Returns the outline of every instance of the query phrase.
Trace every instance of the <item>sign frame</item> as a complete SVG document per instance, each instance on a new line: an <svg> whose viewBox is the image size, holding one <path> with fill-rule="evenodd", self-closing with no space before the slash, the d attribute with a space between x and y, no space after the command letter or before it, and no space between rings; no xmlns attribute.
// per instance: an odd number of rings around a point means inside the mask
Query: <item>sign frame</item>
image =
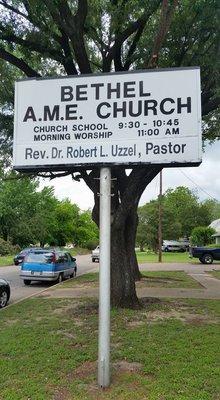
<svg viewBox="0 0 220 400"><path fill-rule="evenodd" d="M202 161L202 152L201 149L198 161L189 161L183 162L179 161L161 162L144 161L110 162L106 161L86 163L82 162L51 164L44 164L43 161L41 165L14 165L13 169L21 172L28 173L33 172L37 173L38 172L71 171L71 172L83 170L90 170L94 168L109 167L113 168L116 167L121 166L125 168L133 168L147 166L159 166L168 168L175 167L180 167L199 166ZM37 77L17 80L16 82L31 81L65 80L69 78L74 79L80 79L92 77L115 76L125 75L132 77L133 74L139 74L143 73L146 74L151 73L168 72L194 70L200 70L200 67L196 66L194 67L164 68L141 70L124 71L109 73L100 73L77 75L72 75L57 77ZM16 97L15 101L16 105L15 109L13 154L15 154L17 145L17 136L16 134L18 117L16 108L19 100ZM202 148L201 118L199 122L200 126L200 131L197 136L198 144ZM201 102L198 101L197 108L197 114L201 116ZM171 142L172 138L170 138Z"/></svg>

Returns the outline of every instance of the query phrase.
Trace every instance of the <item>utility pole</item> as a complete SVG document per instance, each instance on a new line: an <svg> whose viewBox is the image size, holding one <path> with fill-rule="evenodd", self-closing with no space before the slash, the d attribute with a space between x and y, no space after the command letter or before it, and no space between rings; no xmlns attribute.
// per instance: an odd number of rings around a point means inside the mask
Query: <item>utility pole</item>
<svg viewBox="0 0 220 400"><path fill-rule="evenodd" d="M158 262L162 262L162 210L163 212L162 207L162 171L161 169L159 177L160 181L159 186L159 199L158 197L159 203L159 214L158 235Z"/></svg>

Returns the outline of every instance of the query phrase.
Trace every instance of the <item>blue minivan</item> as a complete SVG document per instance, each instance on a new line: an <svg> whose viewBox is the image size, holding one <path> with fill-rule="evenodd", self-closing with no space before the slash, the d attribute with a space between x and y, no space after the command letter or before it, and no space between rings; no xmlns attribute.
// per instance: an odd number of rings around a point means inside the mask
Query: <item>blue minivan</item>
<svg viewBox="0 0 220 400"><path fill-rule="evenodd" d="M29 285L33 281L47 281L62 282L66 278L71 278L76 276L77 267L76 263L76 259L72 257L69 253L61 251L50 249L34 249L29 252L25 257L20 270L20 276L23 280L25 285Z"/></svg>

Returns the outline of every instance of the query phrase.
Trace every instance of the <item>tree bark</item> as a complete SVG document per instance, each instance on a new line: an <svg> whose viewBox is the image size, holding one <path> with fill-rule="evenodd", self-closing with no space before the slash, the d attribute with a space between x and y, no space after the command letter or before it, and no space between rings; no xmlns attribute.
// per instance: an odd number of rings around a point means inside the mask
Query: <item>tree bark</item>
<svg viewBox="0 0 220 400"><path fill-rule="evenodd" d="M112 216L111 229L111 305L118 307L136 308L141 306L137 296L135 286L135 280L139 280L141 275L139 270L135 252L135 243L137 226L138 222L137 209L139 202L141 196L146 187L158 173L162 168L159 166L151 166L149 167L141 167L132 170L129 176L126 175L125 171L122 167L118 168L112 169L112 193L111 212ZM82 177L93 192L95 203L92 214L94 220L99 226L99 199L98 194L99 190L98 169L88 174L82 173Z"/></svg>
<svg viewBox="0 0 220 400"><path fill-rule="evenodd" d="M127 225L125 220L119 228L113 224L111 228L111 302L112 306L120 307L133 308L141 306L136 294L134 274L133 273L131 260L127 251L127 245L125 237L126 225Z"/></svg>
<svg viewBox="0 0 220 400"><path fill-rule="evenodd" d="M136 235L138 223L138 220L137 209L133 209L128 216L126 220L125 234L126 248L127 253L129 262L130 264L132 273L135 280L136 281L140 280L141 279L141 275L139 270L135 249L136 239Z"/></svg>

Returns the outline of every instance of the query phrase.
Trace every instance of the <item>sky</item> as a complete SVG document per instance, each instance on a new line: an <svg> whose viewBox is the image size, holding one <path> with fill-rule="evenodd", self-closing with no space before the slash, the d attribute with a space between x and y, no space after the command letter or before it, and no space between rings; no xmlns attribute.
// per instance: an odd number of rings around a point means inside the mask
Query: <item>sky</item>
<svg viewBox="0 0 220 400"><path fill-rule="evenodd" d="M206 145L203 155L203 163L198 167L166 168L163 171L163 193L169 188L174 189L179 186L185 186L196 191L196 193L201 201L207 199L215 199L220 201L220 141L219 141L211 145ZM58 178L51 181L47 179L41 179L40 187L53 186L55 190L55 196L60 200L67 198L71 200L71 202L77 204L81 210L93 209L92 208L94 204L93 195L91 191L83 181L79 182L74 181L69 177ZM148 186L141 197L139 205L143 205L158 196L159 188L159 176L157 176Z"/></svg>

